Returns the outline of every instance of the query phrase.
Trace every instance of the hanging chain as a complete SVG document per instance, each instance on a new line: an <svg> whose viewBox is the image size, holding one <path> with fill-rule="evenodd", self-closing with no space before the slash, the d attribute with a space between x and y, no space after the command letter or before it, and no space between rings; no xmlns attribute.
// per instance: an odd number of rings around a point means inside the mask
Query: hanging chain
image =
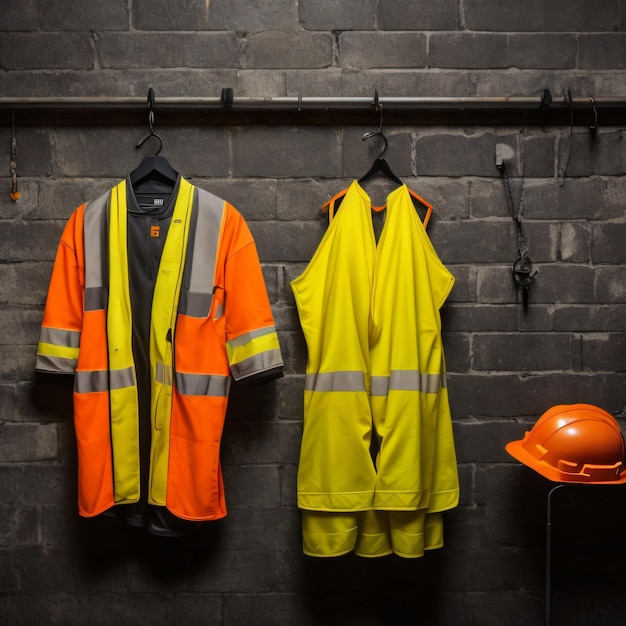
<svg viewBox="0 0 626 626"><path fill-rule="evenodd" d="M528 303L528 291L538 271L533 271L532 261L529 255L529 242L523 230L522 221L522 203L521 198L519 209L516 213L515 209L508 174L504 161L502 164L498 165L503 183L508 210L515 223L517 232L519 256L514 263L512 269L514 278L520 290L522 291L522 299L525 312L527 311Z"/></svg>

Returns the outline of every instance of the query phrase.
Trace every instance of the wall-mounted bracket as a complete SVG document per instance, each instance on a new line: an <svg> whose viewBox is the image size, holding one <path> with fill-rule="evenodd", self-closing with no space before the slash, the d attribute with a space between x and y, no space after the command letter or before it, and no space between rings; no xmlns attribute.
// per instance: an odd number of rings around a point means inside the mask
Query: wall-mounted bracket
<svg viewBox="0 0 626 626"><path fill-rule="evenodd" d="M504 160L511 160L514 156L514 150L509 146L505 144L498 143L495 150L496 158L496 166L501 167Z"/></svg>

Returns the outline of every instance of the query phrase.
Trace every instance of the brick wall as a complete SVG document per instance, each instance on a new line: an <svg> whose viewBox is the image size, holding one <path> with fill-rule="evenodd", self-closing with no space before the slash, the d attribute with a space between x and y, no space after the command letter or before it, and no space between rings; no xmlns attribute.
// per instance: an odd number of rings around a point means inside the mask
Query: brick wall
<svg viewBox="0 0 626 626"><path fill-rule="evenodd" d="M307 559L300 552L300 517L294 501L306 352L289 283L307 265L327 225L318 210L324 201L367 170L380 145L360 142L363 133L377 128L378 115L205 114L185 119L156 115L166 157L191 181L233 202L249 222L259 248L286 364L285 379L232 396L223 445L229 516L185 540L166 540L76 516L75 452L70 389L35 384L33 368L41 314L58 237L71 210L121 179L140 159L134 145L146 134L144 115L77 112L61 115L16 112L20 201L10 201L8 140L0 160L0 348L0 619L5 623L295 625L527 625L543 619L547 481L513 461L503 449L554 403L593 402L624 419L626 370L625 111L599 112L599 129L592 135L593 111L577 109L572 133L567 114L556 120L519 112L504 118L457 110L442 117L428 112L386 116L387 160L398 175L436 207L429 233L440 256L457 280L442 316L462 491L460 507L446 514L446 547L419 560ZM5 2L0 30L0 96L144 96L151 85L159 96L218 96L222 87L233 87L237 96L370 96L377 88L382 96L538 96L547 87L557 96L626 97L626 0L557 0L506 3L499 0L381 1L120 0ZM561 490L554 498L554 624L622 623L626 617L621 563L626 550L619 522L626 508L621 487ZM509 164L515 201L521 197L532 256L539 273L524 314L510 276L517 243L495 163L495 143L508 143L516 154ZM367 187L376 202L385 196L385 184L375 180ZM0 136L10 135L10 111L0 110Z"/></svg>

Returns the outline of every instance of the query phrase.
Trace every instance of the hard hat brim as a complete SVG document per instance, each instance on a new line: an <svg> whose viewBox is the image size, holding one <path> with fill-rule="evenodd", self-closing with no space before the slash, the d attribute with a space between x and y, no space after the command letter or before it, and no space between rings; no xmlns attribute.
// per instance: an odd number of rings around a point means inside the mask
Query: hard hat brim
<svg viewBox="0 0 626 626"><path fill-rule="evenodd" d="M505 447L506 451L514 458L523 464L537 472L544 477L554 482L580 483L583 484L621 484L626 483L626 468L622 470L618 478L614 480L595 481L580 474L570 474L562 471L538 459L528 452L523 446L525 439L509 442Z"/></svg>

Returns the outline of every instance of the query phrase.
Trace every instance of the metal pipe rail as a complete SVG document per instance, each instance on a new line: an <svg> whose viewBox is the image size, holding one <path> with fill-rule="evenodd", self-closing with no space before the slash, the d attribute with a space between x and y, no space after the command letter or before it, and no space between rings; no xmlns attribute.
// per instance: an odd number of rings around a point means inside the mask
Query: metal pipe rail
<svg viewBox="0 0 626 626"><path fill-rule="evenodd" d="M176 111L221 109L255 111L311 110L320 111L352 109L356 110L377 109L381 105L387 110L498 110L507 109L511 110L566 107L595 109L626 108L626 97L553 97L547 105L543 97L383 97L304 97L300 96L236 97L227 100L222 97L159 97L154 104L154 110L172 110ZM0 97L0 109L25 110L141 110L146 108L146 99L142 97Z"/></svg>

